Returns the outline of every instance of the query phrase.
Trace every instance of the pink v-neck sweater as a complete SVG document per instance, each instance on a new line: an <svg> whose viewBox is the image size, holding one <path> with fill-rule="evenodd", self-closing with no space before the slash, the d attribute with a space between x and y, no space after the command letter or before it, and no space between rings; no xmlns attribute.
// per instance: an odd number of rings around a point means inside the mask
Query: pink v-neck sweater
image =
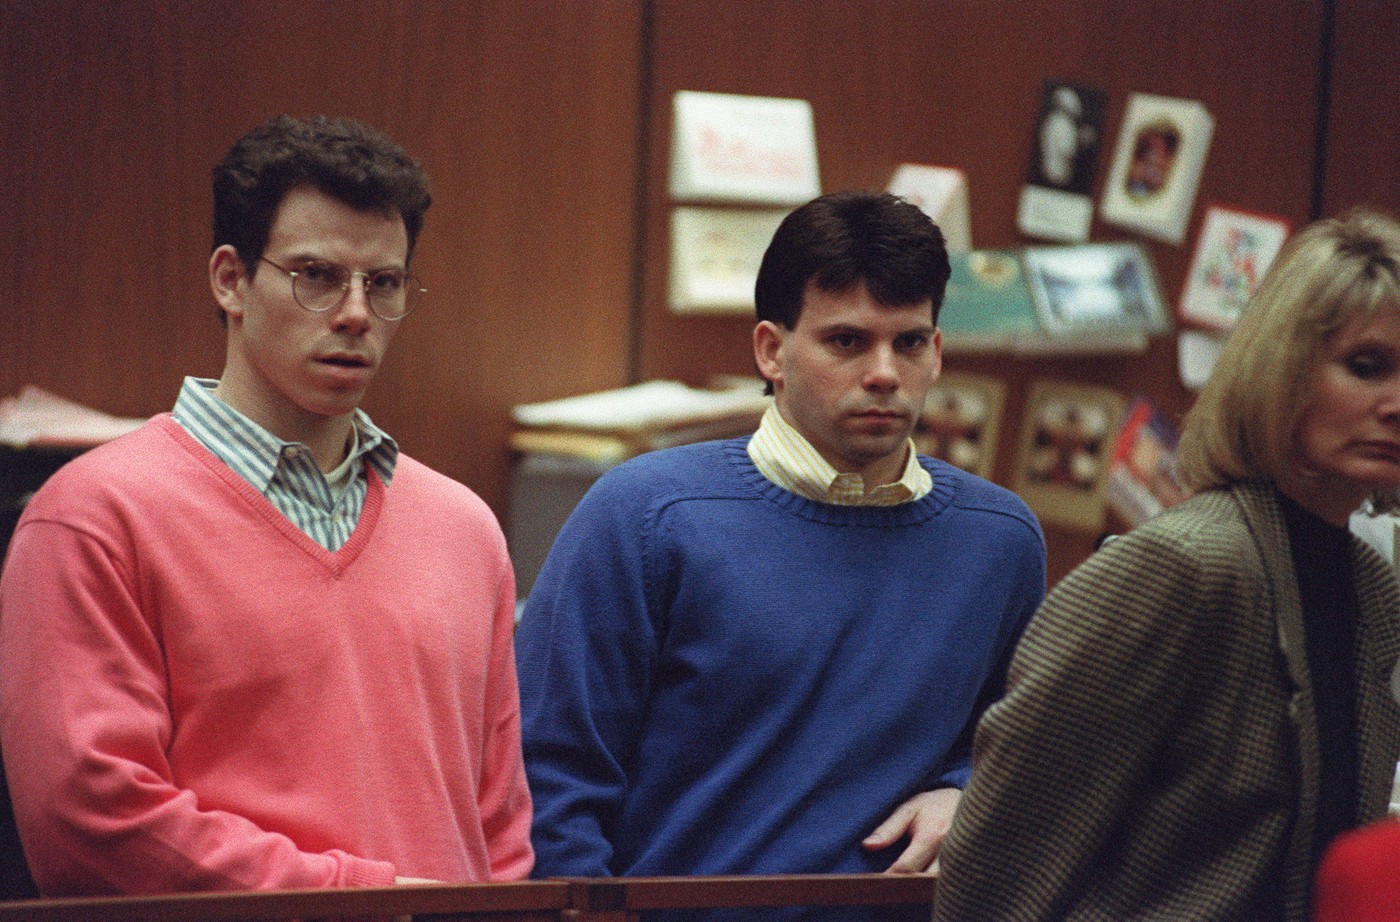
<svg viewBox="0 0 1400 922"><path fill-rule="evenodd" d="M361 520L347 544L332 554L301 532L265 499L164 414L135 433L92 451L64 467L31 501L15 534L0 586L0 741L26 857L44 895L388 885L397 875L455 882L522 878L531 870L530 803L520 755L518 699L512 648L514 586L503 535L485 504L468 489L401 455L390 489L372 474Z"/></svg>

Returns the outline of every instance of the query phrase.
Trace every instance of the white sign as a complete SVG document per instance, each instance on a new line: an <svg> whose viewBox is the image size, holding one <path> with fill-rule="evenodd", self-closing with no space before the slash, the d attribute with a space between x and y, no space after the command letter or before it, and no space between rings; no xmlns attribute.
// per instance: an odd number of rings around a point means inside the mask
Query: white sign
<svg viewBox="0 0 1400 922"><path fill-rule="evenodd" d="M967 253L971 248L970 219L966 176L962 170L951 167L909 164L903 164L897 168L887 188L888 192L899 196L923 210L939 227L944 236L948 253Z"/></svg>
<svg viewBox="0 0 1400 922"><path fill-rule="evenodd" d="M778 226L788 213L782 209L729 209L678 207L672 213L669 305L676 312L732 312L752 315L758 270L765 252Z"/></svg>
<svg viewBox="0 0 1400 922"><path fill-rule="evenodd" d="M674 96L670 194L677 201L726 201L797 206L820 194L813 115L810 104L806 100L681 91Z"/></svg>

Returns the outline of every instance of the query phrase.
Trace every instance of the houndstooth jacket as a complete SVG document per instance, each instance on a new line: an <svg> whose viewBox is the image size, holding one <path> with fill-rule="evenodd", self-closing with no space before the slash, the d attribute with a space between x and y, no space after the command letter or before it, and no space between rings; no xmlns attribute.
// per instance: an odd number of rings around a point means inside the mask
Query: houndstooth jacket
<svg viewBox="0 0 1400 922"><path fill-rule="evenodd" d="M942 851L935 920L1188 920L1307 919L1313 866L1311 848L1320 770L1301 609L1285 523L1273 487L1256 483L1201 493L1104 547L1058 585L1032 620L1012 661L1007 696L987 711L976 732L973 775ZM1389 678L1400 654L1400 590L1387 564L1355 538L1351 555L1362 619L1357 631L1360 819L1384 815L1400 751L1400 707L1392 697Z"/></svg>

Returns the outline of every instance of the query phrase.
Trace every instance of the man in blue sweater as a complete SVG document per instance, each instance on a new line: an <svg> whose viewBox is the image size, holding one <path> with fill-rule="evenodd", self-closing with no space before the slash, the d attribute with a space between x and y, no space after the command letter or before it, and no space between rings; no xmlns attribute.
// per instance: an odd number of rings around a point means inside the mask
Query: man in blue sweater
<svg viewBox="0 0 1400 922"><path fill-rule="evenodd" d="M756 288L755 359L775 398L756 435L645 454L611 470L595 484L559 534L527 602L517 637L525 757L535 808L536 876L925 872L932 865L970 771L970 740L977 717L1001 692L1006 663L1024 625L1045 593L1045 544L1032 512L1009 491L914 451L910 435L941 363L937 317L950 271L941 232L918 208L890 195L843 193L815 199L784 219L763 259Z"/></svg>

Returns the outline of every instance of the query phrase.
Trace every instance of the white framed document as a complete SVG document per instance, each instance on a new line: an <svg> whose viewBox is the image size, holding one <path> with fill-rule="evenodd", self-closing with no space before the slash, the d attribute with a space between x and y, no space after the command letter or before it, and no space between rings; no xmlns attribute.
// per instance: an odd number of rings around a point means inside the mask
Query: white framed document
<svg viewBox="0 0 1400 922"><path fill-rule="evenodd" d="M776 229L788 212L783 209L733 209L683 206L674 208L671 215L669 305L673 311L687 313L752 313L754 309L754 291L759 265Z"/></svg>
<svg viewBox="0 0 1400 922"><path fill-rule="evenodd" d="M798 205L820 195L813 113L807 100L687 91L679 91L674 96L669 190L673 200L683 202L737 202L768 205Z"/></svg>
<svg viewBox="0 0 1400 922"><path fill-rule="evenodd" d="M1213 330L1226 331L1233 328L1289 234L1291 224L1284 218L1216 204L1208 206L1178 306L1178 315L1182 322Z"/></svg>
<svg viewBox="0 0 1400 922"><path fill-rule="evenodd" d="M1214 119L1201 103L1192 100L1137 93L1129 97L1100 211L1103 220L1170 243L1183 242L1214 127Z"/></svg>

